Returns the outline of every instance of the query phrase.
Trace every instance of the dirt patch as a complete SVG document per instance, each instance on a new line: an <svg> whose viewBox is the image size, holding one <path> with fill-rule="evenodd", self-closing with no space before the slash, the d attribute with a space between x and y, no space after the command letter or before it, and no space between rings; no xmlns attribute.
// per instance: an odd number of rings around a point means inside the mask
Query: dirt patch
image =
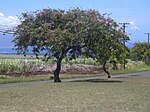
<svg viewBox="0 0 150 112"><path fill-rule="evenodd" d="M62 65L62 68L61 73L64 74L96 74L101 72L102 70L102 68L97 66L91 65L76 64L72 64L74 65Z"/></svg>
<svg viewBox="0 0 150 112"><path fill-rule="evenodd" d="M92 65L76 64L68 65L70 64L63 64L62 67L60 74L71 74L69 75L73 74L77 74L75 75L82 74L97 74L102 72L102 70L103 72L102 67ZM37 69L36 70L23 72L24 73L16 72L0 73L0 75L15 76L27 76L42 75L48 75L53 74L54 71L56 67L56 65L49 65L51 66L44 67L40 67L40 69L35 68Z"/></svg>

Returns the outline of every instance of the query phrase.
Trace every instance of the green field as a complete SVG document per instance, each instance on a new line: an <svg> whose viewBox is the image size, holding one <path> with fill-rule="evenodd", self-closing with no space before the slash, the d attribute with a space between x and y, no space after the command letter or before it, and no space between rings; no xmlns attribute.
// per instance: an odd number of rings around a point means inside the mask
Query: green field
<svg viewBox="0 0 150 112"><path fill-rule="evenodd" d="M118 78L110 79L109 80L103 79L89 80L81 82L76 82L54 83L45 83L33 85L27 85L7 87L0 87L0 106L1 112L150 112L150 77L137 77L133 76L135 77Z"/></svg>

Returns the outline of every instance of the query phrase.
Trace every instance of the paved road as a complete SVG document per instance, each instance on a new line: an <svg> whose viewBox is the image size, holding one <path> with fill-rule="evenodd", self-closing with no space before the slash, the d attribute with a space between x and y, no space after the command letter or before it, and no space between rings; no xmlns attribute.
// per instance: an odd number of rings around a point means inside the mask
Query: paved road
<svg viewBox="0 0 150 112"><path fill-rule="evenodd" d="M42 81L28 82L24 82L14 83L4 84L0 84L0 87L12 86L25 85L37 84L42 83L49 82L53 82L53 80L45 80L47 81ZM62 82L67 82L80 81L94 79L103 79L108 77L106 76L90 76L92 77L80 78L66 79L62 79ZM116 74L112 75L112 78L118 77L122 77L135 76L150 76L150 71L148 72L143 72L135 73L121 74Z"/></svg>

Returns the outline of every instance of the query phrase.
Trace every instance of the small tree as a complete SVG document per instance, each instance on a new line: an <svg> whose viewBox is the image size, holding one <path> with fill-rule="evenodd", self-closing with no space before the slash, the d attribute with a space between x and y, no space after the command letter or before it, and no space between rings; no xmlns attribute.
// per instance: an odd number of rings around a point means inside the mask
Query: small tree
<svg viewBox="0 0 150 112"><path fill-rule="evenodd" d="M97 31L97 33L91 41L94 43L90 44L92 43L89 43L89 50L90 48L93 54L93 56L92 57L97 59L98 62L103 65L103 70L108 74L108 78L111 78L110 73L107 71L106 66L107 62L113 61L117 62L117 60L120 61L124 59L126 55L125 54L124 52L128 51L128 48L122 44L122 41L125 41L129 39L118 27L117 23L115 22L110 18L104 18L104 21L103 19L102 23Z"/></svg>

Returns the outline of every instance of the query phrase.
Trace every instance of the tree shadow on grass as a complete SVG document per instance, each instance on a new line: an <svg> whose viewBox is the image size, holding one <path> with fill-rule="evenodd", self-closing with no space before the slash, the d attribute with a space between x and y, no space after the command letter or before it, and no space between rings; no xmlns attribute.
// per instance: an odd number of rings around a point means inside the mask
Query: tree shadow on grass
<svg viewBox="0 0 150 112"><path fill-rule="evenodd" d="M117 80L103 79L87 79L89 80L84 80L72 81L75 82L85 82L98 83L122 83L124 81Z"/></svg>

